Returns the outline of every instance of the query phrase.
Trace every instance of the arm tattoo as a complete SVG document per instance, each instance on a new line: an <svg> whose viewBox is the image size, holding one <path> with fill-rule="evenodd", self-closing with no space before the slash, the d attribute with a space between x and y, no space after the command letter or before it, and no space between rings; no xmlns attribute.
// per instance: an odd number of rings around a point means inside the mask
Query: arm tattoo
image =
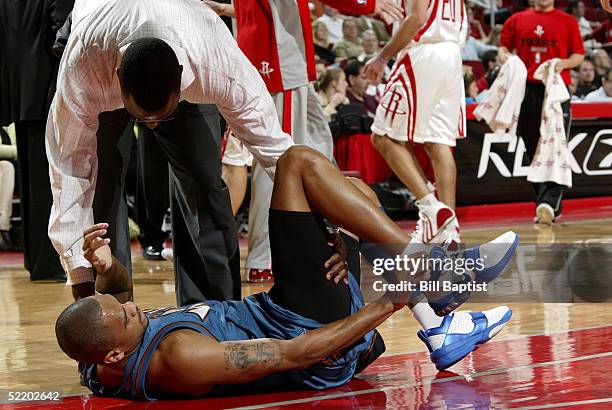
<svg viewBox="0 0 612 410"><path fill-rule="evenodd" d="M225 348L224 353L225 369L228 370L232 367L240 369L245 369L250 366L255 365L264 370L268 370L277 368L283 360L284 356L283 348L281 344L277 342L257 342L255 343L228 343Z"/></svg>

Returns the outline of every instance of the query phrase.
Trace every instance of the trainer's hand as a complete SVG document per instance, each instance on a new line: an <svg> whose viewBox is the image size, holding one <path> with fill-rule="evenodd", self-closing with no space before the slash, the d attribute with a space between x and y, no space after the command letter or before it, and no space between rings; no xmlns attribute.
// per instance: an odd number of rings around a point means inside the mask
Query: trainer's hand
<svg viewBox="0 0 612 410"><path fill-rule="evenodd" d="M328 246L333 247L336 252L325 262L324 267L328 270L326 276L327 280L333 280L337 285L341 281L348 285L348 263L346 262L347 254L346 246L341 237L339 232L333 232L328 235Z"/></svg>
<svg viewBox="0 0 612 410"><path fill-rule="evenodd" d="M393 23L395 21L404 18L402 9L392 0L376 0L374 14L378 16L388 25Z"/></svg>
<svg viewBox="0 0 612 410"><path fill-rule="evenodd" d="M108 223L100 223L90 227L83 232L84 239L83 246L84 256L92 265L99 274L103 273L110 269L113 263L111 250L108 245L111 241L110 238L102 238L107 233Z"/></svg>

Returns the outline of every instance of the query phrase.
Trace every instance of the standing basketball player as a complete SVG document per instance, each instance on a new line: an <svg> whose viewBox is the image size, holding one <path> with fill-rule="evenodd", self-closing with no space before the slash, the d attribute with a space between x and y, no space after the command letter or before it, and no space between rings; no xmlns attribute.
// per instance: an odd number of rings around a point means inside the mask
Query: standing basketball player
<svg viewBox="0 0 612 410"><path fill-rule="evenodd" d="M395 32L392 38L377 57L366 64L365 72L373 80L379 80L388 61L400 52L375 117L372 139L373 143L402 182L416 195L419 212L419 219L414 239L423 242L442 242L450 237L459 241L459 226L454 212L456 191L456 168L452 152L457 138L464 137L465 121L465 105L460 48L466 37L467 29L465 7L462 0L416 0L406 3L405 8L407 15ZM422 143L433 165L439 201L428 187L426 179L413 153L410 143Z"/></svg>

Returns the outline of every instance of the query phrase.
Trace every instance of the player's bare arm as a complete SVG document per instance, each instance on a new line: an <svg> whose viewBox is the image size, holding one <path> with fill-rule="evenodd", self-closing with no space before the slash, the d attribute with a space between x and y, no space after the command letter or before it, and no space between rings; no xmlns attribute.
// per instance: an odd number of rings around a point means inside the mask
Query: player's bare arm
<svg viewBox="0 0 612 410"><path fill-rule="evenodd" d="M416 0L411 4L410 13L403 21L399 29L392 37L377 57L369 61L365 66L365 73L371 81L380 81L384 68L389 60L410 43L420 28L426 23L427 16L428 0Z"/></svg>
<svg viewBox="0 0 612 410"><path fill-rule="evenodd" d="M108 228L108 223L100 223L90 227L84 231L83 236L84 239L83 246L84 257L91 263L97 274L95 284L95 289L98 293L105 294L111 294L121 303L133 300L133 287L131 278L127 270L112 254L109 246L110 242L110 238L104 238Z"/></svg>
<svg viewBox="0 0 612 410"><path fill-rule="evenodd" d="M386 298L380 300L365 307L353 315L311 331L291 340L261 339L220 343L208 336L189 330L178 330L168 335L160 345L150 365L148 378L150 387L167 395L175 395L182 394L200 396L206 394L216 385L247 383L275 373L309 368L337 352L352 345L367 333L379 325L405 305L396 305Z"/></svg>

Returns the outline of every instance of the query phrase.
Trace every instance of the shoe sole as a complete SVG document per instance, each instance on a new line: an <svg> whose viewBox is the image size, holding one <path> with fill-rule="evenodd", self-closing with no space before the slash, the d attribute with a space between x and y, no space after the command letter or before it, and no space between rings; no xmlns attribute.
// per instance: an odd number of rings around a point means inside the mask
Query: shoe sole
<svg viewBox="0 0 612 410"><path fill-rule="evenodd" d="M537 222L541 224L549 225L553 225L554 219L554 213L551 213L550 210L544 207L538 207L536 210Z"/></svg>
<svg viewBox="0 0 612 410"><path fill-rule="evenodd" d="M513 258L519 243L520 236L515 233L515 238L512 244L506 253L498 263L492 267L488 268L488 273L477 273L476 275L475 282L480 283L490 283L501 274Z"/></svg>
<svg viewBox="0 0 612 410"><path fill-rule="evenodd" d="M439 357L435 358L433 353L429 355L437 370L442 371L447 369L460 361L468 355L477 349L478 346L489 341L499 333L499 331L494 335L485 340L481 340L481 336L477 334L470 337L463 343L459 345L456 344L443 347L444 348L452 347L449 352ZM506 324L510 319L512 315L512 311L510 308L503 317L495 324L487 328L486 332L489 334L495 328ZM419 333L418 336L422 341L424 336Z"/></svg>

